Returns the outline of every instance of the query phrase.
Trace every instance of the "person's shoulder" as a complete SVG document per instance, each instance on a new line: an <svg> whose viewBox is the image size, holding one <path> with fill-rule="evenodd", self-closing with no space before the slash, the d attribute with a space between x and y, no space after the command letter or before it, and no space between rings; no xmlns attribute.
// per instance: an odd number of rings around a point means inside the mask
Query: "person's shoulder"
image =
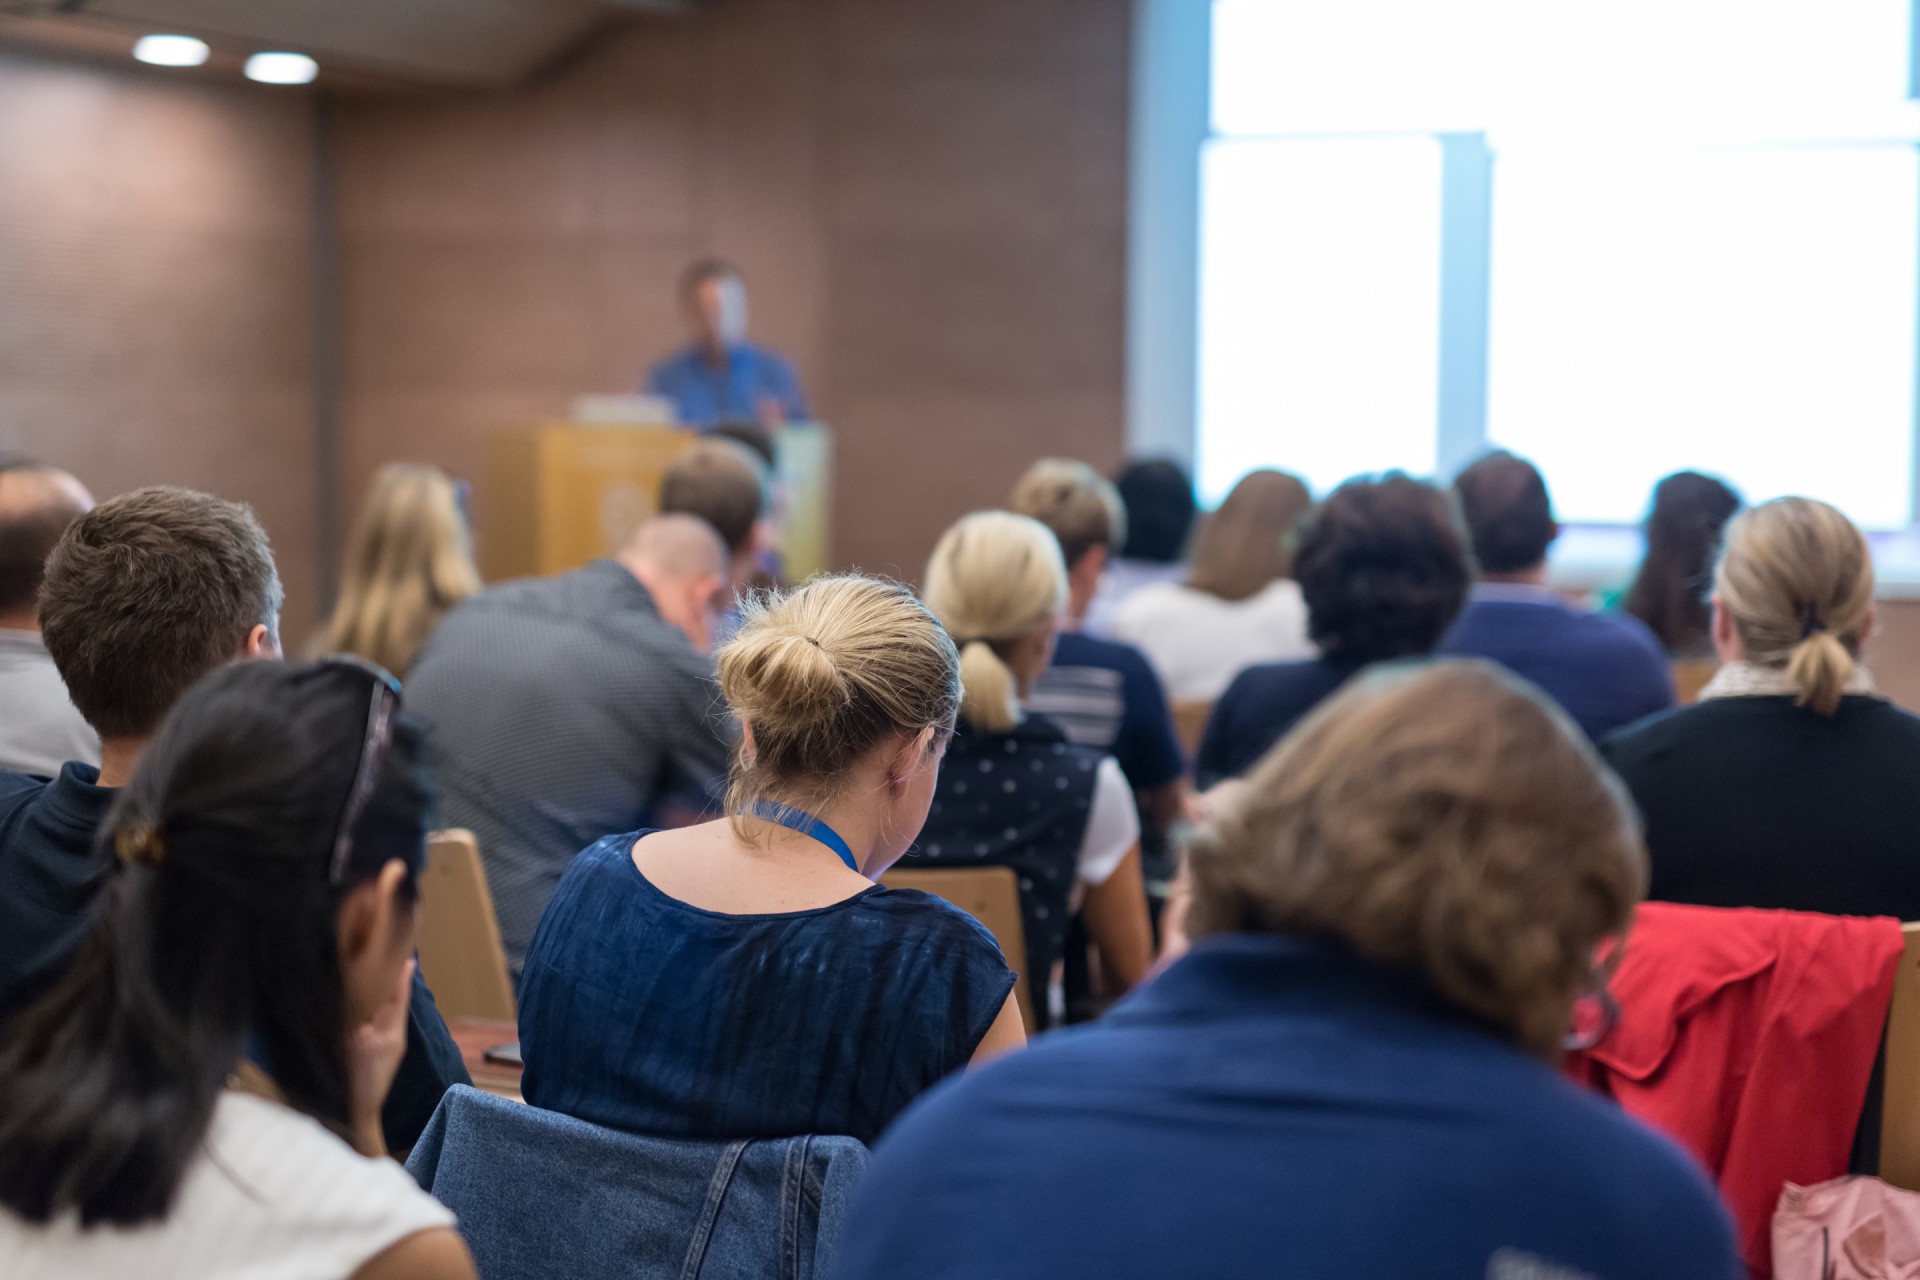
<svg viewBox="0 0 1920 1280"><path fill-rule="evenodd" d="M1748 709L1737 705L1737 699L1716 699L1666 709L1622 727L1603 737L1598 744L1601 755L1617 768L1626 768L1693 743L1719 736Z"/></svg>
<svg viewBox="0 0 1920 1280"><path fill-rule="evenodd" d="M1151 666L1139 648L1128 642L1091 635L1083 631L1061 632L1057 639L1055 664L1062 666L1102 667L1120 672L1124 675L1151 674Z"/></svg>
<svg viewBox="0 0 1920 1280"><path fill-rule="evenodd" d="M0 770L0 821L44 793L51 784L51 779L42 776L5 770Z"/></svg>
<svg viewBox="0 0 1920 1280"><path fill-rule="evenodd" d="M743 344L756 360L785 377L797 377L795 366L790 359L776 349L757 343Z"/></svg>
<svg viewBox="0 0 1920 1280"><path fill-rule="evenodd" d="M394 1161L363 1156L315 1120L284 1105L239 1092L228 1092L219 1099L206 1145L210 1158L245 1182L251 1195L276 1218L290 1218L318 1212L339 1213L347 1202L358 1206L361 1213L409 1219L412 1230L451 1225L453 1218Z"/></svg>
<svg viewBox="0 0 1920 1280"><path fill-rule="evenodd" d="M1005 968L1005 961L996 938L978 919L945 899L920 890L882 886L876 891L862 895L855 905L861 910L886 916L898 927L930 941L938 952L962 956L974 962Z"/></svg>
<svg viewBox="0 0 1920 1280"><path fill-rule="evenodd" d="M656 383L664 381L684 372L698 359L697 354L690 348L680 348L658 359L649 369L649 381Z"/></svg>

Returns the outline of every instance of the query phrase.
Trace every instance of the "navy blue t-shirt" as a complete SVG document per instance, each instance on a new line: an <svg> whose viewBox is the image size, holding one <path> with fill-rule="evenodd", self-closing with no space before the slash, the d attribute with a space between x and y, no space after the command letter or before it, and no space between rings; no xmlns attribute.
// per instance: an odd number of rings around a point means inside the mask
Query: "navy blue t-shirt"
<svg viewBox="0 0 1920 1280"><path fill-rule="evenodd" d="M1424 1280L1676 1280L1731 1280L1740 1275L1729 1222L1705 1176L1678 1147L1452 1011L1419 985L1327 944L1243 935L1208 940L1098 1023L1058 1033L939 1088L907 1113L880 1144L842 1235L837 1280L946 1280L991 1275L997 1280L1160 1280L1180 1276L1257 1280L1279 1277L1420 1277Z"/></svg>
<svg viewBox="0 0 1920 1280"><path fill-rule="evenodd" d="M529 950L518 1005L524 1096L531 1104L622 1131L691 1139L770 1138L810 1134L850 1136L869 1143L918 1094L968 1062L1005 1004L1015 979L991 934L969 915L930 894L876 887L820 909L764 914L711 912L673 898L646 879L631 858L638 832L606 837L577 855L550 901Z"/></svg>
<svg viewBox="0 0 1920 1280"><path fill-rule="evenodd" d="M1064 632L1058 637L1052 665L1038 677L1025 706L1061 727L1070 742L1113 756L1136 794L1149 792L1178 780L1186 765L1163 685L1145 656L1134 646L1077 632Z"/></svg>
<svg viewBox="0 0 1920 1280"><path fill-rule="evenodd" d="M1670 664L1656 637L1637 619L1627 615L1605 615L1574 608L1543 589L1482 584L1436 649L1435 656L1488 658L1531 682L1556 701L1595 742L1614 730L1672 706L1675 700Z"/></svg>
<svg viewBox="0 0 1920 1280"><path fill-rule="evenodd" d="M1240 673L1218 700L1207 724L1196 762L1196 778L1202 787L1246 774L1297 723L1361 669L1362 665L1322 658L1256 665Z"/></svg>

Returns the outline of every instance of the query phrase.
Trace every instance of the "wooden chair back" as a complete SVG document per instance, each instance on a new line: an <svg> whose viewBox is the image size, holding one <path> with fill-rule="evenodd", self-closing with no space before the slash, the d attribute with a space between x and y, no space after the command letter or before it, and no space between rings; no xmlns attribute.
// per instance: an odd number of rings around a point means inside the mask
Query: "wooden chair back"
<svg viewBox="0 0 1920 1280"><path fill-rule="evenodd" d="M1879 1170L1881 1179L1901 1188L1920 1191L1920 923L1904 924L1905 946L1896 980L1885 1035L1885 1059Z"/></svg>
<svg viewBox="0 0 1920 1280"><path fill-rule="evenodd" d="M469 830L457 829L435 832L429 838L426 867L421 879L417 939L420 969L443 1015L449 1022L459 1019L496 1019L511 1022L516 1018L516 1002L496 917L475 838Z"/></svg>
<svg viewBox="0 0 1920 1280"><path fill-rule="evenodd" d="M1712 658L1679 659L1671 664L1677 702L1681 705L1691 704L1698 700L1701 691L1717 672L1719 667L1718 659Z"/></svg>
<svg viewBox="0 0 1920 1280"><path fill-rule="evenodd" d="M1212 700L1177 700L1172 705L1172 712L1177 735L1190 761L1197 755L1207 725L1215 705Z"/></svg>
<svg viewBox="0 0 1920 1280"><path fill-rule="evenodd" d="M1018 879L1013 869L1006 867L986 867L931 869L903 869L897 867L883 875L882 882L887 888L919 890L943 899L971 915L993 934L1009 967L1021 975L1015 990L1023 1020L1030 1035L1037 1029L1035 1013L1031 1007Z"/></svg>

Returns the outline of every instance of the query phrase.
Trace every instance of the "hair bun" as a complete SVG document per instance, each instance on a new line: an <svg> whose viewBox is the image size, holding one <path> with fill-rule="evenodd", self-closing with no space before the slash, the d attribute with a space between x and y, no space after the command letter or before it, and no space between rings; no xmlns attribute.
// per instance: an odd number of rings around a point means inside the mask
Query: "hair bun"
<svg viewBox="0 0 1920 1280"><path fill-rule="evenodd" d="M800 634L797 630L774 626L743 636L731 646L721 667L722 691L731 705L751 725L809 723L830 715L847 697L846 682L830 651L818 637Z"/></svg>

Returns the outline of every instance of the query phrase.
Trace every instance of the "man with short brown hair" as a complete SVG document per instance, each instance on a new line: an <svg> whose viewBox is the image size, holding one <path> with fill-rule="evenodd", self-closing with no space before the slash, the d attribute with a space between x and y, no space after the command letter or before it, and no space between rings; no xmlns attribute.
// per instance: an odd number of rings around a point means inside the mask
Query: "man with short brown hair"
<svg viewBox="0 0 1920 1280"><path fill-rule="evenodd" d="M67 760L98 761L98 738L74 705L40 636L37 600L47 558L68 526L94 505L92 497L76 478L51 466L23 459L0 459L0 769L50 776Z"/></svg>
<svg viewBox="0 0 1920 1280"><path fill-rule="evenodd" d="M759 459L744 446L727 439L703 438L668 467L662 478L659 506L660 515L688 515L702 520L719 534L727 549L731 579L736 591L744 588L756 571L758 558L769 538L765 525L770 495L769 475Z"/></svg>

